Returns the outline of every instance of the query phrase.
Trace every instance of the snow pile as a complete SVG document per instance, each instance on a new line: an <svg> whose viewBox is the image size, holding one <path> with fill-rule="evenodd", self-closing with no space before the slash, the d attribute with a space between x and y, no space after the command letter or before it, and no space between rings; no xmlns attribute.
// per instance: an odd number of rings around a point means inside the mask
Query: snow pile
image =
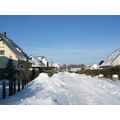
<svg viewBox="0 0 120 120"><path fill-rule="evenodd" d="M115 75L112 75L112 79L115 80L119 80L119 76L117 74L113 74Z"/></svg>
<svg viewBox="0 0 120 120"><path fill-rule="evenodd" d="M21 92L16 94L16 95L0 101L0 104L11 104L30 105L76 105L87 105L104 104L108 105L113 104L120 104L120 81L114 81L107 79L102 79L95 77L93 78L90 76L81 75L73 73L62 73L54 74L50 79L47 74L43 73L42 73L34 80L22 91Z"/></svg>

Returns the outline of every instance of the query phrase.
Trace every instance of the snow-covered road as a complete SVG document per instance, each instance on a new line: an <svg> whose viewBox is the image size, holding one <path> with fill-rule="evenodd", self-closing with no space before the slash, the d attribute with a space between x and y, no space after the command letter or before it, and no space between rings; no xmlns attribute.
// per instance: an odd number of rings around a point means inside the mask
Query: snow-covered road
<svg viewBox="0 0 120 120"><path fill-rule="evenodd" d="M93 104L101 105L105 104L106 105L120 104L120 81L114 81L107 79L108 80L103 79L93 78L89 76L82 75L71 73L62 73L54 74L50 79L47 74L42 73L33 81L22 91L14 96L8 98L4 100L0 100L0 104L9 104L32 105L95 105Z"/></svg>

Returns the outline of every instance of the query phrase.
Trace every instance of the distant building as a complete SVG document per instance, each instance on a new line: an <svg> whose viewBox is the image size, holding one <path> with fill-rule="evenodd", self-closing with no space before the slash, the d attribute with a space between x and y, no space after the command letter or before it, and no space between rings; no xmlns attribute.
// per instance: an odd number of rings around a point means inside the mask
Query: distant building
<svg viewBox="0 0 120 120"><path fill-rule="evenodd" d="M42 71L45 71L48 66L48 62L46 58L45 57L37 56L31 56L29 57L29 61L31 64L31 68L38 69Z"/></svg>
<svg viewBox="0 0 120 120"><path fill-rule="evenodd" d="M83 69L81 68L75 67L77 68L73 67L75 68L71 68L70 67L69 72L77 72Z"/></svg>
<svg viewBox="0 0 120 120"><path fill-rule="evenodd" d="M84 68L85 70L90 69L91 69L91 65L85 65Z"/></svg>
<svg viewBox="0 0 120 120"><path fill-rule="evenodd" d="M31 68L44 68L45 66L42 61L40 61L37 57L33 56L31 56L29 57L29 61L31 64Z"/></svg>
<svg viewBox="0 0 120 120"><path fill-rule="evenodd" d="M15 68L19 70L22 69L23 69L24 65L23 67L23 62L27 61L28 57L26 53L12 40L9 38L7 36L6 32L2 32L4 33L0 33L0 69L5 69L6 65L7 64L9 59L12 59L14 64Z"/></svg>
<svg viewBox="0 0 120 120"><path fill-rule="evenodd" d="M45 56L31 56L29 57L29 61L31 64L31 68L34 69L39 69L39 70L44 72L44 71L48 72L46 71L59 71L60 67L58 63L49 62L46 58Z"/></svg>
<svg viewBox="0 0 120 120"><path fill-rule="evenodd" d="M60 65L58 63L50 62L49 64L49 68L53 69L57 71L61 70L60 69Z"/></svg>
<svg viewBox="0 0 120 120"><path fill-rule="evenodd" d="M95 64L88 64L90 65L85 65L84 69L87 70L91 70L100 69L99 65Z"/></svg>
<svg viewBox="0 0 120 120"><path fill-rule="evenodd" d="M94 64L92 65L91 65L90 69L93 70L99 69L99 65L95 64Z"/></svg>
<svg viewBox="0 0 120 120"><path fill-rule="evenodd" d="M116 50L108 56L104 62L99 66L102 68L108 68L112 66L115 66L120 65L120 48Z"/></svg>
<svg viewBox="0 0 120 120"><path fill-rule="evenodd" d="M50 66L49 65L49 62L45 56L36 56L37 60L38 58L40 62L41 61L45 66L46 67Z"/></svg>

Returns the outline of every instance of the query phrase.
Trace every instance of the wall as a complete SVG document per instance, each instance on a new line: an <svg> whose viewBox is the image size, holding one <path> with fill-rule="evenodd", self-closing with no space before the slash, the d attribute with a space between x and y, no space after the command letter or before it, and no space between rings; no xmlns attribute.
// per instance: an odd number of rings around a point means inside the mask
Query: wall
<svg viewBox="0 0 120 120"><path fill-rule="evenodd" d="M4 55L0 55L0 68L4 68L3 69L5 68L9 58L11 57L14 62L15 66L17 66L17 63L18 59L14 52L2 41L0 41L0 50L4 50L5 52L5 54Z"/></svg>

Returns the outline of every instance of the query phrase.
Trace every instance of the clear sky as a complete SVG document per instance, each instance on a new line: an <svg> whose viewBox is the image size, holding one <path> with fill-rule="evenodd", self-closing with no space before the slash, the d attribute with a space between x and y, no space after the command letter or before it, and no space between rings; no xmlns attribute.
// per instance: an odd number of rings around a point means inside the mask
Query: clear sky
<svg viewBox="0 0 120 120"><path fill-rule="evenodd" d="M99 63L99 61L104 60L111 52L120 47L120 16L0 16L0 31L6 31L9 37L13 39L28 55L42 55L47 57L49 61L57 62L61 64L68 64L73 63L77 64L84 63Z"/></svg>

